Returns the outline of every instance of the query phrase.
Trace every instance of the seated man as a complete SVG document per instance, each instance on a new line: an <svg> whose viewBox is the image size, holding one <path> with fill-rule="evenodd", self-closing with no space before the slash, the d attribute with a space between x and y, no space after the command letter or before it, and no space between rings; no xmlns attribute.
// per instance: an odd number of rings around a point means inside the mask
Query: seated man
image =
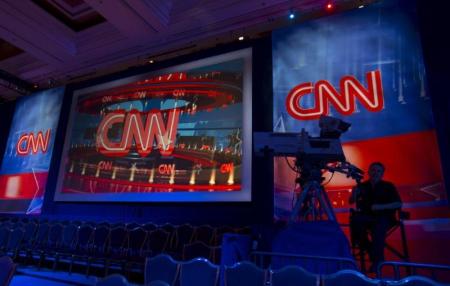
<svg viewBox="0 0 450 286"><path fill-rule="evenodd" d="M375 162L370 165L368 173L370 179L361 183L355 187L349 200L350 205L356 202L357 211L352 213L350 220L351 234L355 242L363 249L367 248L372 265L368 271L374 272L376 268L384 259L384 251L386 235L387 231L395 224L396 220L395 214L397 210L401 208L402 204L400 197L395 187L392 183L381 180L384 174L385 168L383 164L379 162ZM371 239L370 244L367 236L370 233Z"/></svg>

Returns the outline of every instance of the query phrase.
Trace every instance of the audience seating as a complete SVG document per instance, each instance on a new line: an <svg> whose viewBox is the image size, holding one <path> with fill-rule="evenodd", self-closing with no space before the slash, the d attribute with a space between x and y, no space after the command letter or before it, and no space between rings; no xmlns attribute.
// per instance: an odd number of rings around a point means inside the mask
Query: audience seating
<svg viewBox="0 0 450 286"><path fill-rule="evenodd" d="M198 258L185 262L181 263L180 277L179 281L181 286L190 286L194 285L199 286L213 286L218 285L219 275L219 267L211 263L206 259L202 258Z"/></svg>
<svg viewBox="0 0 450 286"><path fill-rule="evenodd" d="M73 266L81 266L88 276L93 268L97 267L107 275L109 271L119 271L122 275L135 273L144 274L146 285L219 285L219 269L221 249L220 244L223 234L228 233L250 234L253 230L248 227L234 229L228 226L218 227L203 225L197 227L187 224L177 226L170 224L158 225L150 222L142 224L136 222L128 223L81 221L59 221L42 218L12 218L0 218L0 253L8 255L18 261L47 267L53 261L53 269L57 270L63 262L69 265L69 273L75 270ZM435 281L421 277L412 276L398 281L390 281L378 279L370 279L358 272L347 270L324 276L311 273L297 266L290 266L279 270L259 268L255 265L248 262L244 262L225 269L222 282L227 286L238 285L256 285L289 286L298 285L299 280L304 286L363 285L440 285ZM338 262L347 268L346 261ZM7 267L0 266L1 271ZM4 273L0 271L1 278Z"/></svg>

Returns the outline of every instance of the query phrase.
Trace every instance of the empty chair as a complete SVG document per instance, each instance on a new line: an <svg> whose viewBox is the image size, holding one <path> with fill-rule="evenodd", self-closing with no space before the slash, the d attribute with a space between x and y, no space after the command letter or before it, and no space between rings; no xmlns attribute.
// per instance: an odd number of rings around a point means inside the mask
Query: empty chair
<svg viewBox="0 0 450 286"><path fill-rule="evenodd" d="M207 245L201 241L197 241L189 244L185 244L183 248L182 257L183 260L190 260L194 258L201 257L211 260L212 254L211 248Z"/></svg>
<svg viewBox="0 0 450 286"><path fill-rule="evenodd" d="M266 277L266 271L258 267L254 264L250 262L244 261L245 262L240 262L230 267L225 267L225 286L261 286L265 285Z"/></svg>
<svg viewBox="0 0 450 286"><path fill-rule="evenodd" d="M92 241L90 246L88 250L89 254L87 260L88 261L86 269L86 274L89 275L90 265L95 262L105 265L106 257L107 246L110 235L110 231L109 227L102 226L95 228L92 237Z"/></svg>
<svg viewBox="0 0 450 286"><path fill-rule="evenodd" d="M17 228L13 230L12 230L10 234L9 239L2 251L2 255L7 255L13 258L14 260L17 257L25 231L21 228Z"/></svg>
<svg viewBox="0 0 450 286"><path fill-rule="evenodd" d="M207 259L201 258L197 258L190 261L181 264L180 277L180 286L190 286L194 285L199 286L213 286L217 285L218 281L219 273L219 267L211 263Z"/></svg>
<svg viewBox="0 0 450 286"><path fill-rule="evenodd" d="M74 224L66 224L64 228L61 240L57 246L54 250L54 260L53 269L56 269L59 262L61 258L67 257L71 257L72 253L76 250L76 244L77 242L76 237L78 229L78 226Z"/></svg>
<svg viewBox="0 0 450 286"><path fill-rule="evenodd" d="M381 281L376 279L371 279L367 277L361 273L354 270L342 270L332 274L324 276L322 286L339 286L343 285L350 286L376 286L381 285Z"/></svg>
<svg viewBox="0 0 450 286"><path fill-rule="evenodd" d="M96 283L97 286L125 286L129 285L129 284L126 278L123 276L119 274L115 274L108 276Z"/></svg>
<svg viewBox="0 0 450 286"><path fill-rule="evenodd" d="M8 243L10 233L10 228L5 226L1 227L0 228L0 250L5 248L7 243Z"/></svg>
<svg viewBox="0 0 450 286"><path fill-rule="evenodd" d="M404 279L398 281L386 282L385 285L394 286L435 286L444 285L426 277L420 276L409 276L409 277L402 278Z"/></svg>
<svg viewBox="0 0 450 286"><path fill-rule="evenodd" d="M300 285L299 281L301 281L301 285L306 286L318 286L320 281L319 276L311 273L298 266L287 266L281 269L271 272L271 286L296 286Z"/></svg>
<svg viewBox="0 0 450 286"><path fill-rule="evenodd" d="M14 274L16 267L16 265L15 265L10 257L4 256L5 257L0 257L0 285L5 286L9 285L10 282Z"/></svg>
<svg viewBox="0 0 450 286"><path fill-rule="evenodd" d="M141 273L144 265L146 252L147 250L146 245L146 241L148 236L147 231L140 227L138 227L129 231L128 240L128 245L126 248L126 252L127 260L126 267L128 271L133 271L133 265L137 266Z"/></svg>
<svg viewBox="0 0 450 286"><path fill-rule="evenodd" d="M128 231L123 227L116 227L118 228L111 229L108 241L108 245L106 253L107 255L105 265L105 270L106 276L110 268L119 265L122 272L125 272L126 260L126 248L128 240Z"/></svg>
<svg viewBox="0 0 450 286"><path fill-rule="evenodd" d="M164 254L161 254L151 258L147 258L145 265L145 273L144 271L145 284L148 285L154 281L163 281L170 285L174 285L178 275L179 267L178 263L174 260L168 255Z"/></svg>
<svg viewBox="0 0 450 286"><path fill-rule="evenodd" d="M90 253L90 249L93 237L94 230L92 226L88 225L81 225L78 229L77 236L77 240L76 247L71 256L71 259L69 271L71 274L74 263L77 262L84 261L78 264L87 264L88 256Z"/></svg>

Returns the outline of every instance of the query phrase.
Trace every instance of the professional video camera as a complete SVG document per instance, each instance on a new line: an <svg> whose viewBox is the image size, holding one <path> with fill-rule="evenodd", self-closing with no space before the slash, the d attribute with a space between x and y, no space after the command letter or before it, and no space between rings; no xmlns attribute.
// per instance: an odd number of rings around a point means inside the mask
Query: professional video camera
<svg viewBox="0 0 450 286"><path fill-rule="evenodd" d="M311 137L304 129L299 133L254 133L254 148L257 155L292 156L296 158L295 163L295 170L300 175L296 181L302 187L302 192L295 205L291 217L291 221L296 218L301 208L308 215L311 213L313 220L318 215L325 211L329 220L336 220L330 202L323 189L322 183L324 179L322 176L324 170L342 173L358 182L363 178L364 172L352 164L347 162L339 139L341 134L349 130L350 124L339 119L327 116L321 116L319 121L320 133L320 137Z"/></svg>

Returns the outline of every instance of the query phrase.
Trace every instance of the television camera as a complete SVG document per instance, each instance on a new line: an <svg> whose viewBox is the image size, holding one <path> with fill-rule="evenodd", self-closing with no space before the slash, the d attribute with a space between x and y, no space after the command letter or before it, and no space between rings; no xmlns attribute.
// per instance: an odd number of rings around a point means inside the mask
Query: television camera
<svg viewBox="0 0 450 286"><path fill-rule="evenodd" d="M328 116L321 116L319 120L320 133L320 137L311 137L304 129L299 133L276 133L254 132L254 148L256 155L265 156L269 155L276 156L291 156L295 157L295 170L299 175L296 181L301 187L301 191L293 208L290 218L290 222L294 221L299 217L306 219L318 220L323 218L324 213L329 220L336 220L331 204L325 192L322 184L325 179L322 177L323 171L338 172L344 174L348 177L353 179L359 183L362 180L364 172L347 161L344 154L340 140L340 135L349 129L350 124L339 119Z"/></svg>

